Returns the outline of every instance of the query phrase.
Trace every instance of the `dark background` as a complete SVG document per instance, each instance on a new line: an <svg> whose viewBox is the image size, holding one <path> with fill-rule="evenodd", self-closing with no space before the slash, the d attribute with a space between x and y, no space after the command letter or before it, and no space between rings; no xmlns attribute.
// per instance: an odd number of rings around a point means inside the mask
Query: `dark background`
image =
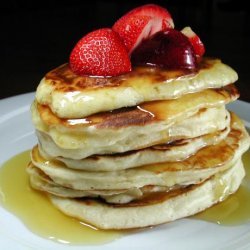
<svg viewBox="0 0 250 250"><path fill-rule="evenodd" d="M0 99L19 94L34 91L40 80L46 72L67 61L71 50L79 39L88 32L101 27L110 27L122 15L134 7L147 3L157 3L167 8L172 15L177 29L181 29L186 26L190 26L200 36L206 47L206 55L220 58L235 69L239 75L238 87L241 93L241 99L250 102L250 82L248 78L250 71L250 63L249 59L250 53L250 16L247 1L239 0L185 0L145 1L134 0L130 1L126 0L90 1L70 0L53 1L45 0L41 1L23 0L9 0L0 4L0 67L1 71L0 78Z"/></svg>

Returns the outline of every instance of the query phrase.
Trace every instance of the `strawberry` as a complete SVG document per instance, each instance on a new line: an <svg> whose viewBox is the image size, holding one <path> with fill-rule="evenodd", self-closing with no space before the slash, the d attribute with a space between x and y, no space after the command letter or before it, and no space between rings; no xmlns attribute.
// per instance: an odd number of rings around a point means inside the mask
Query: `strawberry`
<svg viewBox="0 0 250 250"><path fill-rule="evenodd" d="M145 39L159 31L174 27L174 23L170 14L166 9L154 4L147 4L132 10L123 16L114 24L113 29L115 31L120 35L124 42L128 51L130 55L134 49L140 44L143 39Z"/></svg>
<svg viewBox="0 0 250 250"><path fill-rule="evenodd" d="M185 28L180 31L184 34L184 35L188 37L189 40L193 46L196 56L198 60L203 56L205 52L205 48L204 45L196 33L189 27L185 27Z"/></svg>
<svg viewBox="0 0 250 250"><path fill-rule="evenodd" d="M183 34L181 32L174 29L168 29L170 30L161 31L155 34L149 38L143 41L133 52L131 56L131 60L134 65L144 65L155 66L170 69L195 69L196 65L196 58L194 50L192 45L188 38Z"/></svg>
<svg viewBox="0 0 250 250"><path fill-rule="evenodd" d="M73 49L70 55L70 66L73 71L77 74L81 75L104 76L114 76L122 74L131 71L131 63L125 46L118 34L109 28L104 28L89 33L85 36L79 40L79 41Z"/></svg>

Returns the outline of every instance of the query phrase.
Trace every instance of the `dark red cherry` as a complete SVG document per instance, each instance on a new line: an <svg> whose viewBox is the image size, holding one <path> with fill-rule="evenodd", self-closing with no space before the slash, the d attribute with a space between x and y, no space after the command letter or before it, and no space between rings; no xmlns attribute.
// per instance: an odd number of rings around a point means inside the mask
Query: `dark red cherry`
<svg viewBox="0 0 250 250"><path fill-rule="evenodd" d="M194 50L192 45L188 38L185 35L178 31L173 29L168 29L170 30L161 31L157 33L149 38L141 42L141 43L133 52L131 56L132 65L144 65L155 66L170 69L194 69L196 66L196 58Z"/></svg>

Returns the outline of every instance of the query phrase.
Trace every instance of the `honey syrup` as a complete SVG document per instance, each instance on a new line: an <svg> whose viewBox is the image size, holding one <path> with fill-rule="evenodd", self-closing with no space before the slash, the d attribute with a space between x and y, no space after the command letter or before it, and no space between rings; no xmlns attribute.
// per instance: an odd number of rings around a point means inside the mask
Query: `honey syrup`
<svg viewBox="0 0 250 250"><path fill-rule="evenodd" d="M3 165L0 169L0 204L21 219L26 226L33 232L44 238L67 244L99 244L108 242L119 238L123 232L115 231L107 231L99 230L83 222L65 215L54 207L43 193L33 190L29 184L29 179L25 169L30 159L30 152L26 151L12 158ZM250 221L250 159L250 150L242 157L247 174L239 190L221 203L210 208L203 212L191 217L191 218L204 220L224 225L236 225L246 223Z"/></svg>
<svg viewBox="0 0 250 250"><path fill-rule="evenodd" d="M120 237L121 233L119 232L98 230L80 221L65 215L55 208L44 194L32 189L29 184L29 179L25 169L30 159L30 151L26 151L12 158L3 165L0 169L0 204L5 208L17 216L31 231L44 238L67 244L99 244L108 242Z"/></svg>
<svg viewBox="0 0 250 250"><path fill-rule="evenodd" d="M192 217L193 218L207 221L229 226L232 225L237 225L246 223L250 221L250 149L243 156L243 163L246 171L246 175L240 187L236 193L230 196L225 200ZM221 189L225 188L222 182ZM224 193L222 192L218 192L219 194Z"/></svg>

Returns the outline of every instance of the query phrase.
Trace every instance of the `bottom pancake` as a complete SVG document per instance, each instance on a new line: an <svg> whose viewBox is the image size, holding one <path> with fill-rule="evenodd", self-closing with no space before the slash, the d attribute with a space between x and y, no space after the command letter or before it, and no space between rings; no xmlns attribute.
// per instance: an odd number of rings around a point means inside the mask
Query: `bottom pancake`
<svg viewBox="0 0 250 250"><path fill-rule="evenodd" d="M233 193L238 189L245 174L244 168L241 160L238 160L233 167L225 171L215 175L201 184L188 186L188 187L175 190L168 192L161 192L148 197L125 204L113 205L115 204L108 204L102 200L86 198L88 199L75 199L63 198L53 195L49 195L52 202L56 207L64 213L70 216L75 217L100 229L126 229L147 227L172 221L192 215L204 210L209 207L223 200L229 195Z"/></svg>

